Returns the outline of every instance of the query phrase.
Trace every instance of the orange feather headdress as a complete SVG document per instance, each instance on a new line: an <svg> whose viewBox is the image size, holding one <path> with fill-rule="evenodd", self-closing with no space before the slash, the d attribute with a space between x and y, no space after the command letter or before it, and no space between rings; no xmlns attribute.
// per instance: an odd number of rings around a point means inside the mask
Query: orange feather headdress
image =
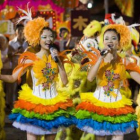
<svg viewBox="0 0 140 140"><path fill-rule="evenodd" d="M40 36L40 34L42 30L44 27L48 27L49 25L49 23L45 21L45 19L41 17L37 17L39 18L36 18L28 22L24 28L24 34L26 39L31 46L35 46L39 44Z"/></svg>
<svg viewBox="0 0 140 140"><path fill-rule="evenodd" d="M131 33L128 27L124 25L120 24L109 24L111 25L107 25L103 28L99 38L99 44L100 48L103 48L103 37L106 30L111 29L115 29L116 30L119 35L120 33L120 44L119 49L127 50L128 49L131 47Z"/></svg>
<svg viewBox="0 0 140 140"><path fill-rule="evenodd" d="M31 9L28 8L28 3L27 5L27 12L24 10L19 8L19 10L23 12L25 15L26 16L24 16L20 18L19 17L18 23L22 20L24 20L22 19L28 20L28 21L24 28L24 34L26 39L31 46L35 46L39 44L40 36L40 34L43 28L45 27L49 27L49 23L45 21L45 19L41 17L40 17L33 19L32 18Z"/></svg>

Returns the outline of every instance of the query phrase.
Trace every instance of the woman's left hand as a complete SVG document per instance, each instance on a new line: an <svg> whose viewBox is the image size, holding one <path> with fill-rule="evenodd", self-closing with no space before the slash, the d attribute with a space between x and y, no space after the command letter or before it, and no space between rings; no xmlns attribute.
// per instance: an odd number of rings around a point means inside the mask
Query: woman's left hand
<svg viewBox="0 0 140 140"><path fill-rule="evenodd" d="M59 63L60 59L59 60L59 55L57 49L53 49L52 51L51 49L51 55L55 62L58 63Z"/></svg>
<svg viewBox="0 0 140 140"><path fill-rule="evenodd" d="M52 57L57 56L58 56L58 52L57 49L53 49L51 53Z"/></svg>

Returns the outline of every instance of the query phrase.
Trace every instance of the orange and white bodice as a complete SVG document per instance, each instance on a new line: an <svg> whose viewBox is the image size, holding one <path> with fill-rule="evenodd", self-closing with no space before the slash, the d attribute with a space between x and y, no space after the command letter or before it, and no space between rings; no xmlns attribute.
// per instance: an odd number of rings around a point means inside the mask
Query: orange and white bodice
<svg viewBox="0 0 140 140"><path fill-rule="evenodd" d="M103 102L114 102L118 101L122 99L122 96L120 90L125 86L124 84L126 80L126 71L124 65L121 63L114 64L112 65L108 63L105 63L103 62L100 67L96 78L97 82L97 87L95 91L93 96L97 99Z"/></svg>
<svg viewBox="0 0 140 140"><path fill-rule="evenodd" d="M43 56L43 59L39 59L35 61L33 67L31 71L32 80L33 84L33 94L38 97L45 99L50 99L56 97L58 93L57 94L56 87L56 82L58 74L58 69L57 65L51 57L49 54L48 58L45 56Z"/></svg>

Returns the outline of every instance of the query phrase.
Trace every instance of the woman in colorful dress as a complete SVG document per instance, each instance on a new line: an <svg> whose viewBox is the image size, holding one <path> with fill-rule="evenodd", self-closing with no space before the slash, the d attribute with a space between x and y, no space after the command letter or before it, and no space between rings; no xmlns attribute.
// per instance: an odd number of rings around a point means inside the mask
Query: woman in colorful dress
<svg viewBox="0 0 140 140"><path fill-rule="evenodd" d="M102 39L104 46L100 53L98 52L91 57L91 51L89 57L95 61L94 65L90 69L87 77L88 81L92 81L96 78L97 87L94 93L90 92L80 94L81 99L81 103L76 107L77 111L76 115L77 121L77 127L82 130L86 132L95 134L97 140L104 140L108 135L112 135L112 140L123 140L123 135L133 132L137 126L137 118L134 110L132 107L132 101L124 96L123 93L129 91L127 80L126 72L129 72L131 78L140 84L140 70L136 63L132 63L127 59L119 57L120 56L116 53L120 50L124 50L130 45L131 41L130 31L126 26L118 24L114 24L110 25L107 25L101 34ZM97 61L94 60L98 57Z"/></svg>
<svg viewBox="0 0 140 140"><path fill-rule="evenodd" d="M58 131L58 127L66 127L72 124L72 116L73 112L72 105L73 107L72 101L67 93L59 92L56 89L56 83L58 75L59 74L64 85L66 85L68 81L67 80L67 76L63 64L64 60L60 59L59 54L55 47L50 54L49 45L53 44L54 38L54 33L48 26L48 22L46 22L44 18L39 17L29 21L26 25L24 29L24 34L26 39L32 47L38 45L40 46L40 51L36 54L29 52L25 52L20 56L18 66L14 70L12 75L0 75L0 79L6 82L13 82L17 80L20 81L20 77L30 68L32 79L33 85L31 89L27 84L22 85L22 89L19 93L18 101L15 102L14 107L11 114L9 118L14 121L13 126L27 132L27 140L36 140L38 135L46 135L46 140L51 140L55 138L55 135ZM54 56L57 56L58 60L58 64L53 60Z"/></svg>

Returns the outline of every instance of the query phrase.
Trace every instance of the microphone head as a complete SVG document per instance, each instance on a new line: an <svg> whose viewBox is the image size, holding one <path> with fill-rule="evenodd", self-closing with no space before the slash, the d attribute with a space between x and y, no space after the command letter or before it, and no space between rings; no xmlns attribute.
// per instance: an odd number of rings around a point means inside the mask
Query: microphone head
<svg viewBox="0 0 140 140"><path fill-rule="evenodd" d="M52 44L53 43L49 44L49 49L52 48L57 49L55 50L59 51L59 46L54 43Z"/></svg>
<svg viewBox="0 0 140 140"><path fill-rule="evenodd" d="M52 57L57 64L59 62L58 57L53 55L53 50L56 49L57 50L55 46L52 44L50 44L49 47L49 49L51 53Z"/></svg>
<svg viewBox="0 0 140 140"><path fill-rule="evenodd" d="M53 47L53 44L49 44L49 49Z"/></svg>
<svg viewBox="0 0 140 140"><path fill-rule="evenodd" d="M104 50L100 52L101 56L106 55L104 54L108 53L108 50Z"/></svg>
<svg viewBox="0 0 140 140"><path fill-rule="evenodd" d="M109 44L108 47L111 48L114 46Z"/></svg>

